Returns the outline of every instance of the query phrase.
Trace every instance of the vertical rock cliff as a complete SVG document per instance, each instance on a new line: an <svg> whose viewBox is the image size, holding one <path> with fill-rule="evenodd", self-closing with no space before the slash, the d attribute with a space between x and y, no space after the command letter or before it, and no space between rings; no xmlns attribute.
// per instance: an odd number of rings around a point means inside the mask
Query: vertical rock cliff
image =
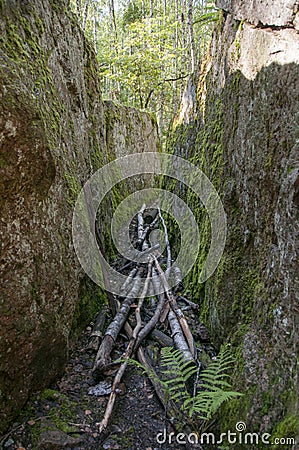
<svg viewBox="0 0 299 450"><path fill-rule="evenodd" d="M186 157L203 169L220 193L228 218L227 243L223 258L214 275L203 285L198 284L199 274L209 246L209 222L205 212L189 193L189 200L199 220L201 233L200 253L197 264L189 276L194 295L200 301L203 319L209 327L215 343L220 344L229 340L237 357L234 379L235 386L243 391L245 396L230 403L220 418L222 429L235 430L235 424L242 419L246 422L248 431L271 430L275 436L298 436L299 423L298 402L299 395L298 374L298 223L299 191L298 102L299 70L298 4L294 1L264 1L218 0L221 14L213 39L208 57L203 61L200 74L192 78L185 93L181 110L168 145L168 150Z"/></svg>
<svg viewBox="0 0 299 450"><path fill-rule="evenodd" d="M119 108L111 103L103 107L95 57L68 9L67 2L46 0L22 2L11 0L0 2L1 17L0 22L0 198L1 210L0 233L1 238L0 355L0 431L4 429L26 401L31 392L44 386L60 374L66 361L70 329L82 322L82 310L86 321L99 304L103 294L86 280L74 253L71 238L72 207L83 183L99 167L125 152L155 151L157 146L156 125L148 115L129 109ZM107 211L99 211L101 232L105 235ZM113 141L113 133L118 136ZM146 130L146 137L142 134Z"/></svg>

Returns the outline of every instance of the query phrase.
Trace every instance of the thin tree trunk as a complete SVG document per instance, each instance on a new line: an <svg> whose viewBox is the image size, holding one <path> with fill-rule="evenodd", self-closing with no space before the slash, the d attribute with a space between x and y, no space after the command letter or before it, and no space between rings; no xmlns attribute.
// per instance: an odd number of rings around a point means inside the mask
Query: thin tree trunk
<svg viewBox="0 0 299 450"><path fill-rule="evenodd" d="M76 0L76 7L77 15L80 23L81 21L81 0Z"/></svg>
<svg viewBox="0 0 299 450"><path fill-rule="evenodd" d="M109 0L109 6L110 24L111 30L113 33L115 38L115 42L117 42L117 28L115 14L114 0Z"/></svg>
<svg viewBox="0 0 299 450"><path fill-rule="evenodd" d="M83 18L82 27L83 31L85 30L88 14L89 4L89 0L86 0L84 6Z"/></svg>
<svg viewBox="0 0 299 450"><path fill-rule="evenodd" d="M187 49L186 28L186 0L181 0L181 38L183 50L182 56L181 67L186 67L187 55ZM182 98L182 96L184 89L184 81L181 81L180 86L180 98Z"/></svg>
<svg viewBox="0 0 299 450"><path fill-rule="evenodd" d="M153 0L150 0L150 18L153 18L154 14L153 5Z"/></svg>
<svg viewBox="0 0 299 450"><path fill-rule="evenodd" d="M175 18L176 22L174 38L174 53L175 55L178 50L179 44L179 7L178 0L175 0ZM179 105L178 90L178 83L177 81L173 81L173 103L172 105L174 114L176 114ZM175 76L178 76L179 72L179 66L178 57L176 56L173 60L173 69Z"/></svg>
<svg viewBox="0 0 299 450"><path fill-rule="evenodd" d="M189 39L190 45L191 65L191 69L192 73L194 73L196 64L195 57L196 52L195 49L194 31L193 28L193 0L188 0L188 25Z"/></svg>
<svg viewBox="0 0 299 450"><path fill-rule="evenodd" d="M96 12L94 12L93 23L93 35L94 47L96 54L97 52L97 23Z"/></svg>

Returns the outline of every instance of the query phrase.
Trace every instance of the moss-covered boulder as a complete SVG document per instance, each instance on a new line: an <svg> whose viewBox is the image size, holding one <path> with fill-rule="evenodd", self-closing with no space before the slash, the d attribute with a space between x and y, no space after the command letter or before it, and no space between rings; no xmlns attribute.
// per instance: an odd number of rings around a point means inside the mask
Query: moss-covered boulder
<svg viewBox="0 0 299 450"><path fill-rule="evenodd" d="M221 195L228 221L227 242L223 257L214 275L203 286L199 282L199 275L210 245L210 225L206 212L191 192L185 195L199 222L201 239L199 257L189 277L192 294L200 302L202 318L210 329L214 342L218 346L228 340L232 343L237 360L234 375L235 388L244 392L245 396L229 404L220 416L222 431L234 430L237 422L244 419L248 431L274 431L279 434L289 426L293 434L297 423L299 387L298 382L298 218L299 174L298 147L298 56L299 36L295 29L295 1L288 14L285 8L278 15L280 1L272 1L273 8L268 7L268 2L248 2L218 0L224 8L216 28L208 57L203 62L200 75L194 76L183 100L182 111L175 122L173 132L169 139L168 150L187 157L205 172ZM270 26L263 22L267 16L274 18ZM254 22L249 22L254 11Z"/></svg>
<svg viewBox="0 0 299 450"><path fill-rule="evenodd" d="M106 142L106 136L111 127L102 103L97 65L94 54L69 10L68 2L55 0L9 1L0 1L0 100L0 197L1 213L0 230L1 240L0 343L0 432L4 429L26 401L31 392L42 388L56 378L63 370L67 355L70 330L82 327L103 301L103 293L86 279L74 253L71 234L72 208L82 185L99 167L123 153L127 147L117 148L117 143ZM140 151L141 129L138 124L143 122L151 137L144 137L144 148L155 152L157 144L157 129L150 116L130 109L127 115L121 109L123 126L119 133L119 141L127 139L128 131L138 127L127 148L128 152ZM98 213L102 235L107 235L108 209L102 208ZM113 105L113 115L118 110ZM131 116L136 118L131 124Z"/></svg>

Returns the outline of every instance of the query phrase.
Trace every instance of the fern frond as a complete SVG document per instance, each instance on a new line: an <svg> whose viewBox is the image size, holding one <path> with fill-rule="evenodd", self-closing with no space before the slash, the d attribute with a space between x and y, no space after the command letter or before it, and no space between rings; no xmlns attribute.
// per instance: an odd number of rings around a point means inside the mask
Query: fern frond
<svg viewBox="0 0 299 450"><path fill-rule="evenodd" d="M134 360L130 360L130 363L140 368L151 378L160 383L164 390L166 396L175 402L179 404L180 408L191 417L195 414L202 420L209 420L216 412L223 403L244 394L242 394L231 390L231 385L227 380L231 377L227 372L231 369L235 359L231 355L228 346L223 346L216 359L211 362L208 368L202 371L200 375L200 382L199 386L200 390L195 397L192 398L187 388L187 381L197 372L197 368L189 361L185 359L181 352L170 347L164 347L161 352L161 363L163 376L169 378L163 381L159 378L154 371L149 371L141 364Z"/></svg>
<svg viewBox="0 0 299 450"><path fill-rule="evenodd" d="M166 376L172 377L172 382L175 382L175 380L179 380L185 382L193 375L196 373L197 369L190 361L185 359L185 358L179 350L174 349L171 347L164 347L161 352L162 358L162 363L161 363L163 370L163 374L168 375Z"/></svg>

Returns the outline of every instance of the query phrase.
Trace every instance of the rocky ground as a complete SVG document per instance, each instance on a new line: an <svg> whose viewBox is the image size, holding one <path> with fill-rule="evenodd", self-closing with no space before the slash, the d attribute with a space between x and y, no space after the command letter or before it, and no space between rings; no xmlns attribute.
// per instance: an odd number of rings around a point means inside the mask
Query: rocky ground
<svg viewBox="0 0 299 450"><path fill-rule="evenodd" d="M22 414L6 435L0 438L0 450L57 450L61 449L86 450L112 449L131 450L178 450L185 447L178 445L174 438L169 442L169 433L177 434L172 425L172 420L157 396L149 378L137 366L129 365L118 388L118 394L107 429L102 434L99 430L99 425L104 415L115 373L104 378L94 379L92 371L98 346L91 345L94 326L97 322L93 322L86 328L73 346L64 374L55 385L32 397ZM199 359L202 363L215 355L213 347L210 345L208 331L199 321L198 306L178 293L177 295L179 307L183 310L198 350ZM145 351L159 371L160 345L149 337L142 343ZM122 356L128 344L128 338L121 332L117 339L112 355L113 362ZM148 302L144 308L142 320L146 323L154 313L156 306ZM172 342L169 330L163 321L159 326L166 336ZM103 331L113 318L104 316L103 310L97 317L106 317L106 324L103 320ZM125 262L119 259L115 261L115 267L118 271ZM127 321L134 327L130 321L135 314L131 314ZM131 308L133 313L137 305L132 303ZM183 294L188 297L188 290ZM126 276L131 269L127 268Z"/></svg>
<svg viewBox="0 0 299 450"><path fill-rule="evenodd" d="M91 323L79 338L71 353L69 362L61 379L54 385L34 397L29 403L17 422L13 426L11 430L0 440L0 448L6 450L50 450L67 449L80 450L111 449L132 450L179 449L184 447L171 443L157 443L157 434L162 432L166 429L168 435L173 430L163 407L159 401L148 378L140 372L136 367L130 366L124 377L109 426L105 433L99 434L98 424L103 417L109 394L98 396L92 394L94 386L98 383L91 377L91 369L93 365L95 354L87 349L92 327ZM115 357L121 354L127 342L125 336L121 336L116 351ZM113 379L106 378L105 382L110 383Z"/></svg>

